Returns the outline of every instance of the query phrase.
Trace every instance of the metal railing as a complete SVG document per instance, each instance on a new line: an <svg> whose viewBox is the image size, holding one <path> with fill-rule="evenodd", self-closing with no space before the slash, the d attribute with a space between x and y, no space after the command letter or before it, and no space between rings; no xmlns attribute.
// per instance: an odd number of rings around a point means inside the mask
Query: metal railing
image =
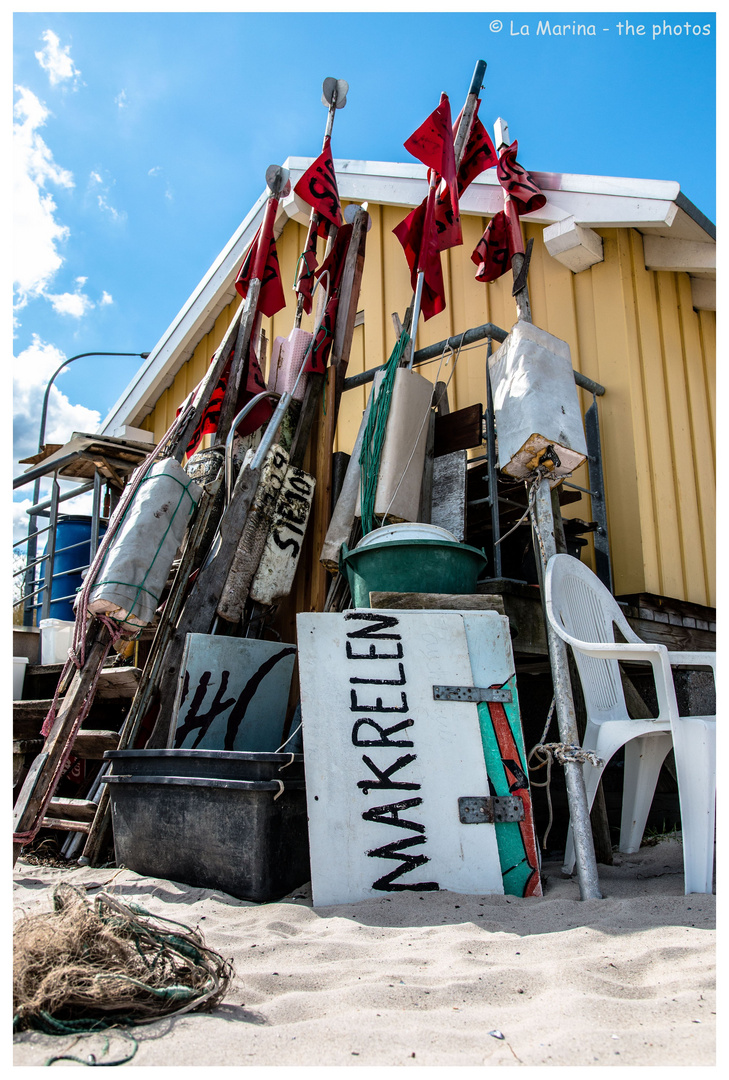
<svg viewBox="0 0 729 1080"><path fill-rule="evenodd" d="M77 575L88 569L98 547L101 518L101 492L104 479L98 471L93 479L63 492L56 472L51 476L51 496L32 505L26 510L30 520L29 533L13 544L13 551L25 555L24 564L12 574L14 583L20 579L19 595L14 596L14 607L22 605L24 626L32 626L49 617L51 604L74 600L75 591L53 588L53 583ZM93 491L90 541L85 539L62 547L57 547L57 530L61 505L89 491ZM79 563L61 571L56 571L57 557L79 548L86 549L91 554L79 558ZM37 556L38 540L46 536L45 551ZM31 474L24 483L32 483L37 478ZM48 521L41 527L35 527L39 519ZM14 488L22 487L23 483L15 482Z"/></svg>
<svg viewBox="0 0 729 1080"><path fill-rule="evenodd" d="M439 359L448 349L456 353L462 349L475 346L486 339L487 357L485 372L487 395L487 406L483 415L485 426L488 485L489 495L469 502L469 506L487 505L491 512L492 542L491 564L494 578L502 577L502 567L500 543L501 536L499 506L510 505L523 510L525 506L498 493L498 473L496 465L496 435L488 358L492 355L492 341L504 342L509 332L491 323L487 323L416 351L413 357L413 368ZM605 387L576 371L572 371L576 385L592 394L594 400L584 416L589 483L588 489L566 480L562 482L565 486L579 490L590 496L593 518L597 526L594 536L596 575L612 592L612 579L597 401L597 397L605 394ZM386 364L344 379L344 391L370 383L378 371L383 370Z"/></svg>

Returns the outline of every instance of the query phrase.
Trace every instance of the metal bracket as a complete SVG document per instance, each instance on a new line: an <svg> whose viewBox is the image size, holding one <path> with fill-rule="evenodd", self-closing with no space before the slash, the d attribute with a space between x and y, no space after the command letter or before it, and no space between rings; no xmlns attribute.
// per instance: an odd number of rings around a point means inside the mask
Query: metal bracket
<svg viewBox="0 0 729 1080"><path fill-rule="evenodd" d="M512 703L512 693L510 689L436 685L433 688L433 696L435 700L444 701L455 701L479 703L484 702L497 702Z"/></svg>
<svg viewBox="0 0 729 1080"><path fill-rule="evenodd" d="M508 822L518 822L524 820L524 802L519 796L465 796L458 799L459 813L459 819L462 824L477 823L487 823L492 824Z"/></svg>

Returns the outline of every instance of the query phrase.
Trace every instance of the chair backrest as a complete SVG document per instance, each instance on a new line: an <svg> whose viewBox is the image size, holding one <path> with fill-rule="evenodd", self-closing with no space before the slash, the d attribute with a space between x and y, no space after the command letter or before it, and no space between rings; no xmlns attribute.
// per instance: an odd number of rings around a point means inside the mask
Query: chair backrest
<svg viewBox="0 0 729 1080"><path fill-rule="evenodd" d="M590 569L573 556L559 554L550 558L545 575L545 602L557 625L562 627L568 635L585 643L611 643L616 640L614 629L616 625L625 639L630 642L641 641L630 627L613 596ZM614 719L628 719L619 667L616 660L588 657L577 649L573 649L583 691L588 716L595 724Z"/></svg>

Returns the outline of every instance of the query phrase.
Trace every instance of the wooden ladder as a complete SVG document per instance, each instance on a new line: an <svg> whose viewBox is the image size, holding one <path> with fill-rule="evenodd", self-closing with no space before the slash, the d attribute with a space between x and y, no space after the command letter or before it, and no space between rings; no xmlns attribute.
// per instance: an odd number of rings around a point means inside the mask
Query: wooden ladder
<svg viewBox="0 0 729 1080"><path fill-rule="evenodd" d="M41 727L51 707L52 698L34 697L13 702L13 787L19 789L30 765L44 745ZM141 673L141 668L108 666L101 671L90 719L92 725L104 707L117 706L125 702L130 704L135 694ZM88 799L53 796L40 828L89 833L97 808L97 802ZM79 759L90 761L101 761L107 750L117 749L119 745L119 731L93 726L80 728L74 741L72 753ZM24 687L32 693L55 690L63 665L53 665L27 665ZM124 719L119 710L119 724ZM59 707L64 698L59 697Z"/></svg>

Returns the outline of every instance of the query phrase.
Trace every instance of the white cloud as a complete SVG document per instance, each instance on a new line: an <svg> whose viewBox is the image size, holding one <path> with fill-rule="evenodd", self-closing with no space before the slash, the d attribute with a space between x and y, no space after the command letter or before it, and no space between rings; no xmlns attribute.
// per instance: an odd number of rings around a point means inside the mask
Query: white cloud
<svg viewBox="0 0 729 1080"><path fill-rule="evenodd" d="M101 299L99 301L99 306L105 306L113 304L113 297L107 291L103 291Z"/></svg>
<svg viewBox="0 0 729 1080"><path fill-rule="evenodd" d="M148 170L148 175L153 176L158 175L161 171L161 166L154 166Z"/></svg>
<svg viewBox="0 0 729 1080"><path fill-rule="evenodd" d="M55 346L43 341L34 333L31 345L18 354L14 361L13 376L13 417L14 461L27 457L37 452L42 402L49 379L64 360L64 354ZM100 423L100 413L81 405L74 405L54 382L49 395L45 439L45 443L66 443L74 430L94 432ZM15 476L25 467L16 467Z"/></svg>
<svg viewBox="0 0 729 1080"><path fill-rule="evenodd" d="M23 87L16 87L19 97L14 106L15 123L13 129L14 159L14 284L16 292L16 308L21 308L33 297L43 293L63 262L57 247L70 236L68 228L57 221L55 215L57 208L52 196L45 189L48 184L71 189L74 185L73 175L54 161L53 156L37 129L44 125L49 114L44 104L29 90Z"/></svg>
<svg viewBox="0 0 729 1080"><path fill-rule="evenodd" d="M113 179L110 183L106 182L99 171L93 170L89 176L88 192L95 194L96 202L100 210L111 218L115 223L122 223L126 220L127 216L126 212L117 210L109 201L109 192L114 183ZM96 189L101 188L100 192Z"/></svg>
<svg viewBox="0 0 729 1080"><path fill-rule="evenodd" d="M55 86L71 79L75 88L78 84L81 73L75 66L70 56L70 46L61 47L59 38L52 30L46 30L41 37L46 44L43 49L34 54L42 68L48 72L51 86Z"/></svg>
<svg viewBox="0 0 729 1080"><path fill-rule="evenodd" d="M114 99L115 104L117 105L119 109L123 109L127 107L127 97L126 92L123 88L118 95Z"/></svg>
<svg viewBox="0 0 729 1080"><path fill-rule="evenodd" d="M88 296L78 291L74 293L46 294L47 299L51 302L54 310L57 314L74 316L76 318L80 318L95 306Z"/></svg>

